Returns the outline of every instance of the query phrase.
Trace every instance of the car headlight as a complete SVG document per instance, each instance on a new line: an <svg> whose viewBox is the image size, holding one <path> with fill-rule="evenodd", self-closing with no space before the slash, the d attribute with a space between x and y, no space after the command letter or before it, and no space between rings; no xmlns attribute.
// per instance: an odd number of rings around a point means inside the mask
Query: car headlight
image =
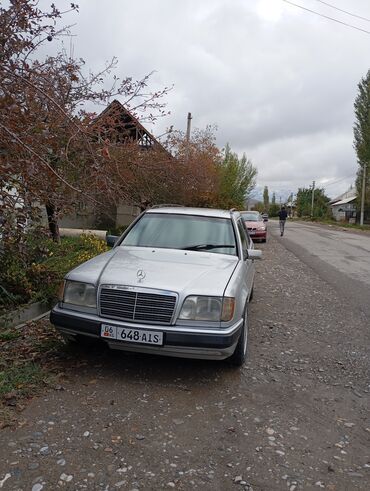
<svg viewBox="0 0 370 491"><path fill-rule="evenodd" d="M227 297L216 297L194 296L190 296L185 299L179 317L181 320L204 321L213 321L217 322L224 321L228 321L232 319L234 313L235 299Z"/></svg>
<svg viewBox="0 0 370 491"><path fill-rule="evenodd" d="M264 226L259 226L257 229L260 231L265 231L266 229L266 227Z"/></svg>
<svg viewBox="0 0 370 491"><path fill-rule="evenodd" d="M96 307L96 291L95 286L91 284L73 281L66 281L64 288L63 302L65 303L82 306L91 307Z"/></svg>

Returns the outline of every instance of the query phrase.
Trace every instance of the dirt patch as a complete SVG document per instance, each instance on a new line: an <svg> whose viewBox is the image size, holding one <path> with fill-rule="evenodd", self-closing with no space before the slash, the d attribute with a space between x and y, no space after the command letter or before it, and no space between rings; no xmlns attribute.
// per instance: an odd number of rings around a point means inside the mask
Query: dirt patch
<svg viewBox="0 0 370 491"><path fill-rule="evenodd" d="M30 322L19 328L1 329L0 334L0 428L10 425L16 424L18 417L32 398L40 394L49 388L58 388L63 377L63 369L67 363L70 368L76 360L76 354L71 347L66 344L49 323L48 318L46 317L34 322Z"/></svg>

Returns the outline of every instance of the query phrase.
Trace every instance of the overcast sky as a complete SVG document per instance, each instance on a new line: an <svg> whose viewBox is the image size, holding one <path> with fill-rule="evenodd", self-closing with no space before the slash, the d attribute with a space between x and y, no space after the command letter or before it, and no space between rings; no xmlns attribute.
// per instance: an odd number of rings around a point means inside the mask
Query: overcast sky
<svg viewBox="0 0 370 491"><path fill-rule="evenodd" d="M281 196L313 182L326 187L328 196L334 196L346 190L355 178L357 164L353 146L353 105L358 83L370 67L370 35L309 13L279 0L143 0L139 1L117 0L79 0L80 14L68 14L64 20L74 22L74 56L83 57L94 71L115 54L119 59L118 75L138 78L155 69L153 84L161 86L174 84L174 90L166 97L171 115L149 129L158 136L170 125L185 130L187 112L193 113L193 127L204 128L207 124L217 125L217 143L222 147L227 141L238 154L245 152L258 169L258 187L269 186L270 195L274 190ZM370 22L346 15L315 0L291 0L300 5L369 31ZM370 0L326 0L337 7L370 19Z"/></svg>

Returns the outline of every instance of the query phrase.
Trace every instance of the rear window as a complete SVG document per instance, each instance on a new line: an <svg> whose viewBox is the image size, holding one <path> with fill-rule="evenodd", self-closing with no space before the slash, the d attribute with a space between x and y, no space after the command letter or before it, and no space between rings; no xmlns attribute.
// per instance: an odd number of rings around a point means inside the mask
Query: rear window
<svg viewBox="0 0 370 491"><path fill-rule="evenodd" d="M211 252L220 254L237 255L237 250L234 231L231 219L188 215L156 213L147 213L137 222L124 238L120 245L123 246L130 246L164 248Z"/></svg>
<svg viewBox="0 0 370 491"><path fill-rule="evenodd" d="M261 215L258 213L241 213L242 219L245 221L260 221L261 219Z"/></svg>

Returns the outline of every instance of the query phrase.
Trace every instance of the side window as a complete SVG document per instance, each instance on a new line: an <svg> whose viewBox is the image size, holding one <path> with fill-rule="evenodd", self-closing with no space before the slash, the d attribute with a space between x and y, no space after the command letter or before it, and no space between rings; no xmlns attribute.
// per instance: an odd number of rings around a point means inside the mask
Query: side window
<svg viewBox="0 0 370 491"><path fill-rule="evenodd" d="M238 228L241 240L243 253L244 252L248 249L248 245L247 236L243 225L242 220L239 219L237 223Z"/></svg>

